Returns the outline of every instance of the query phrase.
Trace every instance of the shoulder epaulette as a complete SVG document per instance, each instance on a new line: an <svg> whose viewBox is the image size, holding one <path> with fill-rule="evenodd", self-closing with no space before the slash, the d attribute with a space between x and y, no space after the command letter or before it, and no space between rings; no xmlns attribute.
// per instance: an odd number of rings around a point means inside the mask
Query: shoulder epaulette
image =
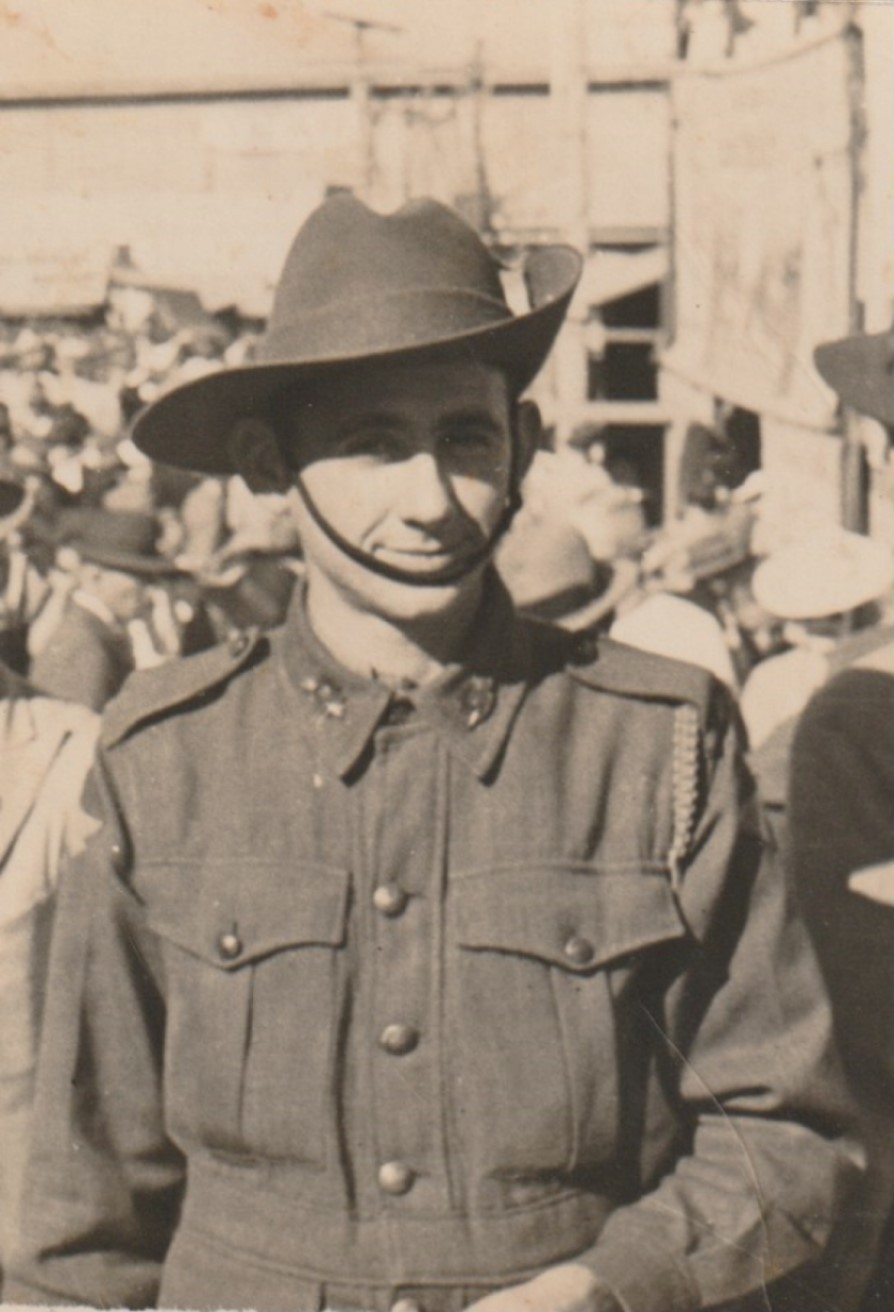
<svg viewBox="0 0 894 1312"><path fill-rule="evenodd" d="M154 669L139 672L128 679L122 690L109 704L104 713L100 741L103 747L111 747L119 743L141 724L160 715L173 708L183 706L225 683L250 663L256 654L262 641L262 635L256 631L234 633L227 642L187 658L168 662Z"/></svg>
<svg viewBox="0 0 894 1312"><path fill-rule="evenodd" d="M575 647L568 668L570 674L586 685L621 696L690 704L698 709L700 722L705 723L715 684L713 677L701 667L644 651L606 637L582 638Z"/></svg>

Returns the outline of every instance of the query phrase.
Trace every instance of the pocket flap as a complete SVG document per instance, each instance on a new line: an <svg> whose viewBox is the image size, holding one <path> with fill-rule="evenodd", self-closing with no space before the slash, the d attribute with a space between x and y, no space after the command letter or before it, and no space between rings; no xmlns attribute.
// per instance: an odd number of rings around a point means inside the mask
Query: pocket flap
<svg viewBox="0 0 894 1312"><path fill-rule="evenodd" d="M301 862L291 865L236 860L174 864L142 871L135 888L146 904L148 923L155 932L182 949L222 969L231 970L284 949L315 945L338 946L344 943L349 883L349 872L338 868Z"/></svg>
<svg viewBox="0 0 894 1312"><path fill-rule="evenodd" d="M457 942L465 949L503 951L532 956L577 973L584 973L659 942L683 938L687 931L674 899L667 871L641 867L608 871L582 864L551 867L545 864L532 868L493 869L457 880L452 889L454 925Z"/></svg>

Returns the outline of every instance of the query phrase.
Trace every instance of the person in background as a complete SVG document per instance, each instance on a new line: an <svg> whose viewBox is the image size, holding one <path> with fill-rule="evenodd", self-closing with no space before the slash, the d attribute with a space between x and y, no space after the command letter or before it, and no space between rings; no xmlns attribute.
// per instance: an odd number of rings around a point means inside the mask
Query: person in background
<svg viewBox="0 0 894 1312"><path fill-rule="evenodd" d="M635 582L637 571L632 557L642 545L644 526L641 490L617 485L604 467L604 450L595 425L584 424L575 429L567 442L557 447L553 440L536 452L524 483L522 504L495 555L496 567L520 613L560 624L565 630L579 632L608 626L618 601Z"/></svg>
<svg viewBox="0 0 894 1312"><path fill-rule="evenodd" d="M856 1288L868 1281L859 1312L888 1312L894 1305L894 922L894 627L881 623L858 632L836 654L835 673L809 701L794 732L787 786L789 862L830 991L841 1052L847 1073L866 1117L870 1172L852 1210L852 1225L835 1246L842 1266L853 1273ZM894 427L894 332L856 336L821 346L816 353L817 368L846 404L881 423L890 445ZM819 1287L828 1295L841 1271L830 1261L827 1280Z"/></svg>
<svg viewBox="0 0 894 1312"><path fill-rule="evenodd" d="M21 674L26 672L28 663L27 640L31 607L29 594L33 592L30 582L32 571L26 556L18 547L17 540L18 530L30 511L26 487L16 479L0 477L0 660Z"/></svg>
<svg viewBox="0 0 894 1312"><path fill-rule="evenodd" d="M859 659L828 682L809 702L794 733L788 794L789 858L808 926L812 933L833 1001L839 1043L848 1076L865 1112L870 1169L867 1181L853 1207L851 1236L836 1246L840 1264L848 1262L856 1285L869 1281L860 1312L885 1312L894 1305L894 954L894 632L886 645ZM831 1279L841 1277L834 1262Z"/></svg>
<svg viewBox="0 0 894 1312"><path fill-rule="evenodd" d="M744 618L743 597L750 595L749 581L753 566L751 547L752 511L742 517L730 518L716 530L690 541L676 539L675 525L667 535L659 534L645 551L640 564L638 587L621 600L609 632L612 637L646 651L690 662L705 668L736 694L740 686L741 672L747 661L747 636L742 622Z"/></svg>
<svg viewBox="0 0 894 1312"><path fill-rule="evenodd" d="M811 695L833 674L868 649L886 642L886 617L890 617L894 554L887 545L840 528L816 533L771 553L756 569L751 582L755 600L768 613L784 622L783 634L791 649L757 664L746 681L741 694L741 707L752 753L769 753L772 739L786 739L785 751L795 724Z"/></svg>
<svg viewBox="0 0 894 1312"><path fill-rule="evenodd" d="M177 562L191 571L200 584L208 613L222 639L239 630L255 627L272 628L283 624L295 581L301 574L300 543L291 514L282 497L272 496L253 497L240 477L232 477L223 487L219 480L203 480L194 494L210 502L212 486L218 490L222 498L222 536L209 551L207 535L201 550L201 533L193 533Z"/></svg>
<svg viewBox="0 0 894 1312"><path fill-rule="evenodd" d="M42 696L0 662L0 1000L0 1276L9 1255L16 1224L34 1092L34 1081L55 889L62 859L77 852L95 825L80 808L79 800L85 776L93 755L98 726L97 718L86 708Z"/></svg>
<svg viewBox="0 0 894 1312"><path fill-rule="evenodd" d="M294 238L257 362L194 380L161 397L135 420L134 443L153 458L210 474L240 472L253 492L284 497L303 545L306 575L280 631L237 636L222 648L134 677L107 713L88 806L102 827L62 879L21 1241L4 1294L8 1302L386 1312L694 1312L750 1298L757 1305L817 1257L860 1169L821 982L788 888L763 847L729 697L701 670L518 617L492 563L541 433L539 411L523 394L547 357L580 276L582 259L567 246L534 249L525 262L529 309L512 313L492 254L459 214L423 199L384 217L343 194L317 208Z"/></svg>
<svg viewBox="0 0 894 1312"><path fill-rule="evenodd" d="M22 480L0 476L0 660L23 677L29 670L32 635L44 618L52 613L53 587L47 575L45 555L36 542L44 522L39 511L40 484L28 475Z"/></svg>
<svg viewBox="0 0 894 1312"><path fill-rule="evenodd" d="M728 440L699 424L692 424L687 432L680 481L681 514L655 533L641 554L639 587L623 598L609 632L618 640L661 655L692 662L708 670L736 693L750 664L751 646L745 624L742 603L748 592L753 563L752 542L756 518L755 503L760 495L759 475L746 476L745 466Z"/></svg>
<svg viewBox="0 0 894 1312"><path fill-rule="evenodd" d="M157 550L158 526L155 516L86 507L66 511L59 517L57 562L74 581L74 588L65 596L55 627L42 635L40 649L33 651L29 678L34 685L46 694L101 710L135 668L153 664L178 651L177 626L158 588L147 596L147 587L177 575L177 567ZM147 625L147 614L160 611L152 630L161 639L157 644Z"/></svg>

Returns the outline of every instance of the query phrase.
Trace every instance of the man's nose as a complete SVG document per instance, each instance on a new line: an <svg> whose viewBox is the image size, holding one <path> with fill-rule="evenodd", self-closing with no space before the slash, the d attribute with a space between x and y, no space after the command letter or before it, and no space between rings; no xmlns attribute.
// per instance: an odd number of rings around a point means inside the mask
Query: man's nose
<svg viewBox="0 0 894 1312"><path fill-rule="evenodd" d="M454 509L453 497L448 478L437 457L433 452L418 452L405 462L406 494L407 500L404 518L410 521L429 526L439 523L452 514Z"/></svg>

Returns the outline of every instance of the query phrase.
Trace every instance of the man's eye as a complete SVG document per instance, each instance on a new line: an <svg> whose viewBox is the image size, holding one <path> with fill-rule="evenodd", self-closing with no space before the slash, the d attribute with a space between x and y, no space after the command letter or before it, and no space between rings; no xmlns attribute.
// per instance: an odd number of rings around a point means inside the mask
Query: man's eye
<svg viewBox="0 0 894 1312"><path fill-rule="evenodd" d="M385 430L369 430L355 434L342 446L342 452L347 455L354 455L381 460L392 460L400 457L400 444L395 434Z"/></svg>
<svg viewBox="0 0 894 1312"><path fill-rule="evenodd" d="M481 428L463 428L446 433L443 440L446 447L450 450L466 450L470 451L490 449L496 440L493 430Z"/></svg>

